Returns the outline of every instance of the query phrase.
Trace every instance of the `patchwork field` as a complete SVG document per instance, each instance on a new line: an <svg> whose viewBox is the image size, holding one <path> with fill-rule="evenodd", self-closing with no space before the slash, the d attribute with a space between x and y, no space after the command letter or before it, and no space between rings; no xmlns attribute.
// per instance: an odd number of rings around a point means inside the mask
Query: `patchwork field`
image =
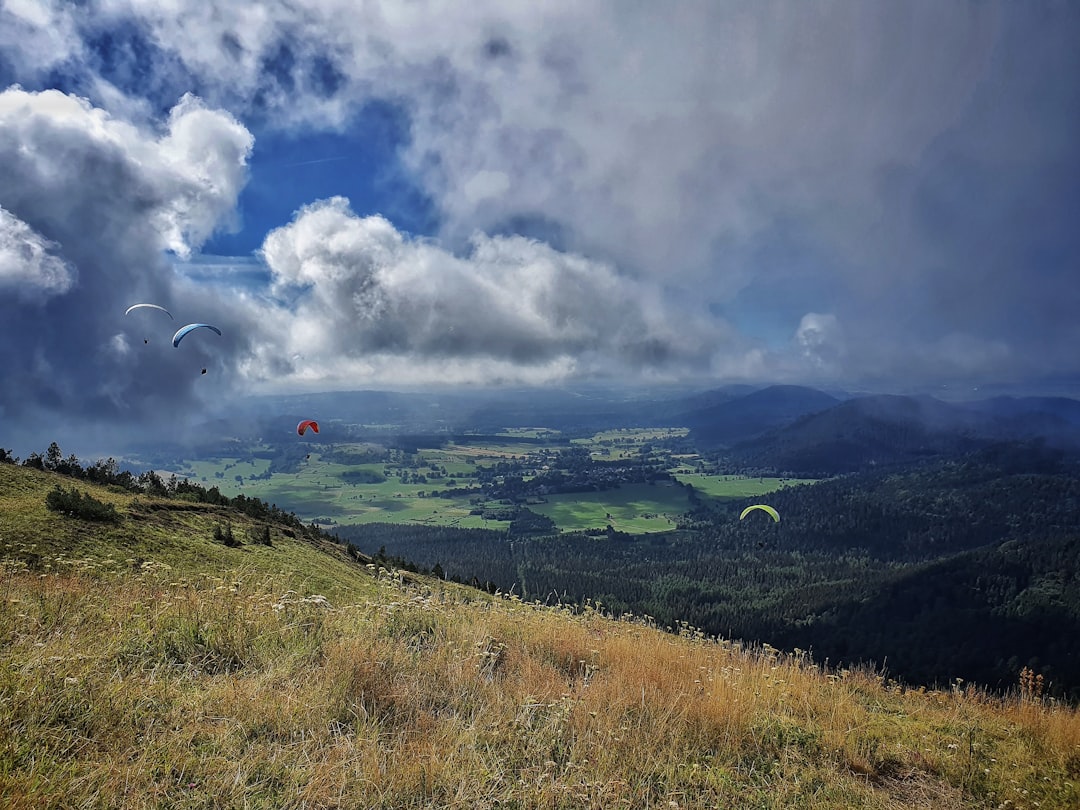
<svg viewBox="0 0 1080 810"><path fill-rule="evenodd" d="M494 469L505 469L527 481L542 471L557 469L559 454L569 449L556 432L539 426L505 431L497 436L478 437L475 443L451 443L439 448L423 448L414 453L387 452L384 459L351 464L342 461L372 458L370 444L309 444L303 457L274 467L268 459L228 457L185 462L180 473L232 497L242 493L285 508L305 520L315 520L327 525L381 522L505 529L510 523L471 514L481 496L481 479L491 481ZM629 533L647 533L670 530L692 506L683 488L661 484L628 483L600 491L546 495L543 502L531 497L527 507L552 519L561 531L612 528ZM724 500L761 496L782 487L808 482L804 480L702 474L696 454L669 455L669 470L678 481L694 486L699 496ZM571 446L586 449L597 462L639 459L644 451L655 460L657 441L685 436L684 428L633 428L604 431L572 442ZM513 441L517 437L532 439L552 438L552 445ZM442 496L448 489L471 489L469 495ZM484 496L489 506L498 504L498 497Z"/></svg>

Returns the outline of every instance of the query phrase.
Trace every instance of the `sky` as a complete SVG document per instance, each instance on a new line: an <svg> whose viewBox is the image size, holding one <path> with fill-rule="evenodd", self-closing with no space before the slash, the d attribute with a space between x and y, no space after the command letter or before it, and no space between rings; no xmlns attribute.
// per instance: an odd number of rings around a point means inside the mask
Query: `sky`
<svg viewBox="0 0 1080 810"><path fill-rule="evenodd" d="M1080 387L1080 5L1068 2L839 2L550 0L529 3L318 0L242 4L226 0L93 0L82 3L3 0L0 13L0 413L6 424L149 424L242 394L438 385L567 385L584 382L790 383L883 390L964 390L993 385ZM173 349L171 332L189 321L215 324L223 335L200 329ZM139 301L162 304L174 317L149 309L124 312Z"/></svg>

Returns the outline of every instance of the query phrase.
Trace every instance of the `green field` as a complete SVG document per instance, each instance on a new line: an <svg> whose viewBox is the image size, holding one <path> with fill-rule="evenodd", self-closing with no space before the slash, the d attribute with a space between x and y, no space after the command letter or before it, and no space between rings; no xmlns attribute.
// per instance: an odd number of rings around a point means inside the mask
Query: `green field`
<svg viewBox="0 0 1080 810"><path fill-rule="evenodd" d="M507 428L496 435L500 436L528 438L557 438L561 436L561 431L542 427L523 427L521 428Z"/></svg>
<svg viewBox="0 0 1080 810"><path fill-rule="evenodd" d="M321 461L314 452L295 473L276 473L269 479L248 480L247 475L262 473L269 464L257 459L254 466L231 459L191 462L186 465L191 478L217 487L222 494L232 497L241 493L287 509L305 520L332 520L343 525L376 522L413 522L434 525L451 525L466 528L486 528L503 529L509 524L505 521L485 520L479 516L468 514L473 506L465 499L426 498L427 493L446 487L448 479L438 479L425 484L401 483L396 476L379 483L354 483L341 479L344 472L363 470L380 474L386 465L376 463L349 466ZM426 456L447 468L449 476L457 471L427 451ZM461 472L472 472L472 465L461 464ZM233 477L238 474L246 477L240 484ZM214 474L224 471L224 478L218 479ZM467 480L460 480L459 485L467 485Z"/></svg>
<svg viewBox="0 0 1080 810"><path fill-rule="evenodd" d="M675 477L681 482L692 486L701 494L720 499L738 499L762 495L784 487L815 483L815 479L774 478L766 477L761 478L730 475L715 476L697 474L675 473Z"/></svg>
<svg viewBox="0 0 1080 810"><path fill-rule="evenodd" d="M669 530L675 528L676 519L690 507L683 489L668 485L624 484L617 489L598 492L560 494L547 496L548 503L529 505L531 510L551 518L562 531L604 528L609 525L620 531L638 534Z"/></svg>

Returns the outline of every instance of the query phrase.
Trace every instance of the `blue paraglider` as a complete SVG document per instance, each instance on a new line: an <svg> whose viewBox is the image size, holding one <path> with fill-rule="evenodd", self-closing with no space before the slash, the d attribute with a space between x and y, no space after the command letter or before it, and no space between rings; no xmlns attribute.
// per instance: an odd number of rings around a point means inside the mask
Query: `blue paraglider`
<svg viewBox="0 0 1080 810"><path fill-rule="evenodd" d="M206 328L212 330L220 336L223 333L216 327L208 324L196 323L185 325L173 335L172 344L174 347L178 347L180 342L187 334L196 329L201 328Z"/></svg>

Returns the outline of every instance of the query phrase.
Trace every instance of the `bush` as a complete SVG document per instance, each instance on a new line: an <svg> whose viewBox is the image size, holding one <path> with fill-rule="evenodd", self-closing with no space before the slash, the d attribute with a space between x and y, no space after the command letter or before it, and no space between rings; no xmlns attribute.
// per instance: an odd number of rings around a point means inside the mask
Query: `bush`
<svg viewBox="0 0 1080 810"><path fill-rule="evenodd" d="M213 537L215 542L219 542L229 547L240 547L243 543L235 537L230 523L226 523L224 531L220 525L215 525Z"/></svg>
<svg viewBox="0 0 1080 810"><path fill-rule="evenodd" d="M46 507L52 511L62 514L87 520L103 522L119 522L121 517L113 504L103 503L87 493L83 493L74 487L69 491L64 490L57 484L46 496Z"/></svg>
<svg viewBox="0 0 1080 810"><path fill-rule="evenodd" d="M249 530L248 535L250 541L257 544L272 547L272 542L270 529L269 525L263 525L260 530L253 528Z"/></svg>

